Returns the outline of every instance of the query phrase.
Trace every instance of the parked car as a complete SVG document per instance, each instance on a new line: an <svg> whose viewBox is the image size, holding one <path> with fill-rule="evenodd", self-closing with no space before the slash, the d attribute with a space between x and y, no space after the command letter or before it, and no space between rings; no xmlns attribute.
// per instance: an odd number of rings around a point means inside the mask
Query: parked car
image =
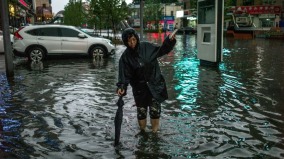
<svg viewBox="0 0 284 159"><path fill-rule="evenodd" d="M3 53L4 51L4 44L3 33L0 29L0 53ZM13 36L14 38L13 34L10 34L10 39L12 46L13 44L14 40Z"/></svg>
<svg viewBox="0 0 284 159"><path fill-rule="evenodd" d="M179 31L180 33L189 34L196 34L197 32L197 30L195 28L191 27L182 27L184 28L180 28Z"/></svg>
<svg viewBox="0 0 284 159"><path fill-rule="evenodd" d="M98 37L93 37L73 26L61 25L57 25L51 24L49 25L40 25L26 26L22 28L15 32L14 37L14 42L13 46L14 50L14 54L17 56L26 57L30 60L35 61L42 61L50 55L75 54L87 54L92 58L98 55L102 56L105 58L111 54L115 54L115 48L109 39Z"/></svg>

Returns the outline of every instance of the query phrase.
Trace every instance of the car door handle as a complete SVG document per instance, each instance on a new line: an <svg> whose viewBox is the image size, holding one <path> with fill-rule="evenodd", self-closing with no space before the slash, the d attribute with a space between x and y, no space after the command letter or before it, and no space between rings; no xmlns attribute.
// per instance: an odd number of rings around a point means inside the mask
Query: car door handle
<svg viewBox="0 0 284 159"><path fill-rule="evenodd" d="M62 39L62 41L68 41L70 40Z"/></svg>
<svg viewBox="0 0 284 159"><path fill-rule="evenodd" d="M38 40L45 40L42 38L38 38Z"/></svg>

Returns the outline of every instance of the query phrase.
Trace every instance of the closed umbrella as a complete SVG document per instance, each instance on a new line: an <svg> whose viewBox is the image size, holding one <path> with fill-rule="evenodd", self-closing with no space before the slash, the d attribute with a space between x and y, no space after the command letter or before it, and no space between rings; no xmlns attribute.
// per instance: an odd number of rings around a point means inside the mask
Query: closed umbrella
<svg viewBox="0 0 284 159"><path fill-rule="evenodd" d="M119 143L120 137L121 127L123 116L123 108L124 102L122 98L122 96L120 96L116 104L117 104L118 107L114 121L115 127L115 141L114 146L117 146Z"/></svg>

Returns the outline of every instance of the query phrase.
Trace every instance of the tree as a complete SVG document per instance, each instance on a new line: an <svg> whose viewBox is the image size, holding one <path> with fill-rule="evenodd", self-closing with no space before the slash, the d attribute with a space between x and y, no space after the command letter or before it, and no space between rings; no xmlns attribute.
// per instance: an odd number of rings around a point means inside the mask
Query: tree
<svg viewBox="0 0 284 159"><path fill-rule="evenodd" d="M95 18L94 19L95 23L98 24L97 27L98 25L101 31L102 28L107 29L111 28L115 34L117 29L116 28L120 21L127 18L127 16L128 8L126 3L119 0L90 0L90 7L93 14Z"/></svg>
<svg viewBox="0 0 284 159"><path fill-rule="evenodd" d="M156 1L158 3L163 3L163 4L167 3L168 4L172 3L176 3L179 1L177 0L153 0ZM136 4L140 4L140 0L133 0L132 4L133 3ZM146 3L144 4L151 3L152 0L144 0L145 2Z"/></svg>
<svg viewBox="0 0 284 159"><path fill-rule="evenodd" d="M190 0L190 9L197 9L197 0Z"/></svg>
<svg viewBox="0 0 284 159"><path fill-rule="evenodd" d="M84 17L82 6L82 4L81 0L78 1L74 0L69 0L69 3L65 6L64 11L64 24L68 25L79 26L83 23Z"/></svg>
<svg viewBox="0 0 284 159"><path fill-rule="evenodd" d="M162 6L159 2L161 0L150 0L152 1L147 1L147 2L144 7L144 15L148 15L147 16L143 16L144 18L143 20L144 22L155 21L156 28L158 28L159 20L161 20L163 15L162 14L163 7Z"/></svg>

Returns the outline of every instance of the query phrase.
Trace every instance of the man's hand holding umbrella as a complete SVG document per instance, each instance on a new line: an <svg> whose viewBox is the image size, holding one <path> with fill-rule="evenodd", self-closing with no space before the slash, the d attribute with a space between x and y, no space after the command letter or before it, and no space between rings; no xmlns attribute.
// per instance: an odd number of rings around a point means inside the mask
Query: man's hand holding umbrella
<svg viewBox="0 0 284 159"><path fill-rule="evenodd" d="M123 117L123 108L124 102L122 98L125 94L126 93L124 89L120 88L117 89L117 93L119 96L119 98L116 104L118 107L115 118L114 122L115 124L115 139L114 146L117 146L119 143L121 128L122 121Z"/></svg>

